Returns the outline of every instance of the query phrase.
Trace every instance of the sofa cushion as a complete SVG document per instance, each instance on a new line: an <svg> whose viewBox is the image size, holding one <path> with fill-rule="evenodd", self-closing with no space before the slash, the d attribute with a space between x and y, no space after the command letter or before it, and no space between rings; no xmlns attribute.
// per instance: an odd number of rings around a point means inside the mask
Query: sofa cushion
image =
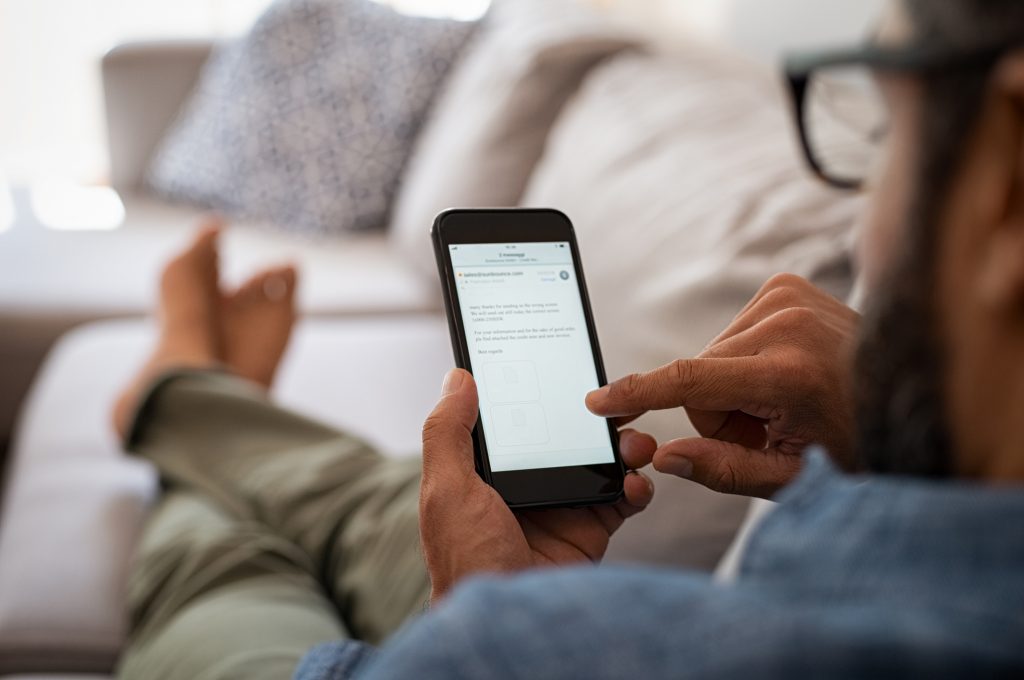
<svg viewBox="0 0 1024 680"><path fill-rule="evenodd" d="M11 472L13 483L5 499L0 536L0 672L79 670L105 671L113 665L126 628L122 612L129 557L134 547L149 499L155 495L155 485L147 466L137 461L120 460L106 452L90 452L86 444L76 449L53 450L44 460L19 460Z"/></svg>
<svg viewBox="0 0 1024 680"><path fill-rule="evenodd" d="M692 47L669 54L623 54L592 72L555 127L523 201L527 205L556 207L566 212L575 223L608 372L611 378L698 354L773 274L787 271L807 277L843 298L852 284L850 252L862 199L823 187L803 166L781 89L762 69L724 54ZM658 475L658 493L646 520L668 527L680 522L695 523L708 531L706 546L726 544L743 512L745 501L712 493L684 480ZM693 434L682 411L651 414L640 423L660 440ZM635 557L655 558L651 542L629 525L613 548Z"/></svg>
<svg viewBox="0 0 1024 680"><path fill-rule="evenodd" d="M143 188L145 173L152 155L158 147L166 132L176 120L182 104L193 90L203 67L212 50L212 43L205 41L187 40L126 43L113 47L101 61L111 186L119 191L137 191Z"/></svg>
<svg viewBox="0 0 1024 680"><path fill-rule="evenodd" d="M498 0L460 63L455 68L429 118L403 180L390 230L395 243L429 282L436 285L437 276L428 232L437 213L449 207L493 207L517 205L542 150L551 125L586 73L601 60L638 42L636 37L575 0Z"/></svg>
<svg viewBox="0 0 1024 680"><path fill-rule="evenodd" d="M244 38L219 47L210 58L193 99L155 156L148 180L152 187L167 197L219 210L230 215L260 218L284 229L317 236L384 226L401 173L416 135L437 88L472 30L471 23L409 16L370 0L280 0L272 5Z"/></svg>

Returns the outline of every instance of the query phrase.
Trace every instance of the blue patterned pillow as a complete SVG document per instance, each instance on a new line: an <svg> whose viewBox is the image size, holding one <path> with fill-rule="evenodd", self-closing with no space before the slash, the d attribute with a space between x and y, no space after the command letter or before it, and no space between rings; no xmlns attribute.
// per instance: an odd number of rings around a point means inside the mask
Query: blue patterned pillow
<svg viewBox="0 0 1024 680"><path fill-rule="evenodd" d="M221 47L211 58L190 101L154 156L147 176L149 186L165 197L221 211L226 215L266 221L283 229L318 236L384 226L405 164L436 91L473 29L471 23L406 16L369 0L277 0L244 37Z"/></svg>

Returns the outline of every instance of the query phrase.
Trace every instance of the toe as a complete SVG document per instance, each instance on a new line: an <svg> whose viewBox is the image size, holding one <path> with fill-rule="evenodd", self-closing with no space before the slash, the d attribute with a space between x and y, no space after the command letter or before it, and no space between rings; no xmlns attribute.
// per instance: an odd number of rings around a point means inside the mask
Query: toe
<svg viewBox="0 0 1024 680"><path fill-rule="evenodd" d="M297 280L297 273L295 267L289 265L266 270L255 275L245 282L229 297L234 303L247 304L268 301L276 302L291 299L295 291Z"/></svg>
<svg viewBox="0 0 1024 680"><path fill-rule="evenodd" d="M217 241L221 232L221 224L207 221L201 225L190 246L186 253L201 254L207 255L216 253L217 249Z"/></svg>
<svg viewBox="0 0 1024 680"><path fill-rule="evenodd" d="M262 286L262 293L264 298L273 303L290 303L293 297L296 280L296 273L294 267L286 266L268 271L263 279Z"/></svg>
<svg viewBox="0 0 1024 680"><path fill-rule="evenodd" d="M278 298L291 298L295 291L297 283L297 269L292 265L286 265L275 269L271 272L274 285L278 290Z"/></svg>
<svg viewBox="0 0 1024 680"><path fill-rule="evenodd" d="M198 226L195 242L198 243L203 242L209 239L215 239L225 227L226 223L224 219L218 215L208 215L203 217Z"/></svg>
<svg viewBox="0 0 1024 680"><path fill-rule="evenodd" d="M219 262L218 241L220 234L220 229L204 229L196 238L190 250L190 254L195 258L197 265L206 275L216 277L219 269Z"/></svg>
<svg viewBox="0 0 1024 680"><path fill-rule="evenodd" d="M286 286L290 289L294 289L296 285L298 276L297 269L294 265L284 265L286 266L279 267L277 271L278 275L282 278Z"/></svg>
<svg viewBox="0 0 1024 680"><path fill-rule="evenodd" d="M220 234L220 225L212 223L206 223L195 236L189 246L170 260L165 267L164 276L165 281L168 276L174 276L176 272L185 269L212 269L215 274L218 263L217 241Z"/></svg>
<svg viewBox="0 0 1024 680"><path fill-rule="evenodd" d="M253 276L240 285L229 297L230 301L236 304L248 305L258 302L262 299L265 282L270 272L263 271Z"/></svg>

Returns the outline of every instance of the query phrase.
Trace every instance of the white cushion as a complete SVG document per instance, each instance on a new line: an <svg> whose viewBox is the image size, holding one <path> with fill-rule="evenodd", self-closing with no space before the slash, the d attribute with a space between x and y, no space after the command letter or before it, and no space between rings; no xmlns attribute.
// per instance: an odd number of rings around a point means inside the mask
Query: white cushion
<svg viewBox="0 0 1024 680"><path fill-rule="evenodd" d="M143 187L143 175L153 152L177 117L184 102L192 91L213 46L212 42L195 40L164 40L149 42L126 43L117 46L104 55L101 64L110 166L110 183L118 191L133 191Z"/></svg>
<svg viewBox="0 0 1024 680"><path fill-rule="evenodd" d="M436 399L444 372L454 364L445 319L432 315L410 315L392 319L318 319L299 322L273 387L275 398L283 405L361 435L388 454L418 450L421 423ZM88 447L88 456L121 458L119 442L109 425L109 412L114 398L141 365L153 344L154 330L149 322L125 320L93 323L67 334L51 353L29 396L13 447L15 457L45 458L70 448Z"/></svg>
<svg viewBox="0 0 1024 680"><path fill-rule="evenodd" d="M96 456L85 446L78 450L49 451L37 460L19 459L14 466L0 531L0 672L63 669L106 670L113 664L126 628L122 612L129 561L149 500L155 493L154 481L143 463L115 458L105 451Z"/></svg>
<svg viewBox="0 0 1024 680"><path fill-rule="evenodd" d="M773 273L794 272L816 281L842 297L851 286L850 251L861 200L823 187L802 166L780 90L762 69L717 53L695 49L675 54L622 54L591 73L556 125L523 201L526 205L558 207L568 214L576 226L597 324L610 378L698 354ZM699 525L707 534L702 547L712 546L720 556L744 513L745 502L713 494L676 478L657 476L658 492L648 520L667 527L679 522ZM649 414L638 424L661 440L694 434L682 411ZM655 559L649 536L628 524L613 553Z"/></svg>
<svg viewBox="0 0 1024 680"><path fill-rule="evenodd" d="M151 327L141 321L118 321L89 325L65 337L50 357L31 394L12 453L13 463L0 519L0 673L60 669L109 670L125 637L124 589L130 556L147 506L156 494L153 472L144 462L124 457L108 423L112 401L143 359L154 337ZM452 362L446 322L436 316L410 316L399 320L317 321L301 324L283 366L275 393L280 402L362 436L390 455L418 453L421 423L439 395L441 378Z"/></svg>
<svg viewBox="0 0 1024 680"><path fill-rule="evenodd" d="M438 281L428 232L437 213L451 207L516 206L542 150L551 124L587 72L600 60L637 42L635 37L574 0L498 0L445 86L416 145L396 203L391 228L392 239L433 286Z"/></svg>
<svg viewBox="0 0 1024 680"><path fill-rule="evenodd" d="M691 0L685 3L669 0L687 12L713 36L775 67L784 53L796 49L812 49L830 45L851 45L866 39L886 8L891 4L888 0L831 0L826 3L819 0L712 0Z"/></svg>

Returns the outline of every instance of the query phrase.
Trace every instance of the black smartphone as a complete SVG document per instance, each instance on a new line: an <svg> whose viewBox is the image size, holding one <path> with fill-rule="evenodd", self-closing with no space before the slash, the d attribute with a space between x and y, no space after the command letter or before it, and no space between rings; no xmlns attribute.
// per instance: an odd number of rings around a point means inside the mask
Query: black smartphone
<svg viewBox="0 0 1024 680"><path fill-rule="evenodd" d="M611 422L590 413L585 406L585 394L607 383L573 227L564 213L549 209L452 209L437 215L432 233L457 365L475 375L481 411L474 431L477 471L514 508L582 506L617 502L622 496L625 471L619 452L617 432Z"/></svg>

